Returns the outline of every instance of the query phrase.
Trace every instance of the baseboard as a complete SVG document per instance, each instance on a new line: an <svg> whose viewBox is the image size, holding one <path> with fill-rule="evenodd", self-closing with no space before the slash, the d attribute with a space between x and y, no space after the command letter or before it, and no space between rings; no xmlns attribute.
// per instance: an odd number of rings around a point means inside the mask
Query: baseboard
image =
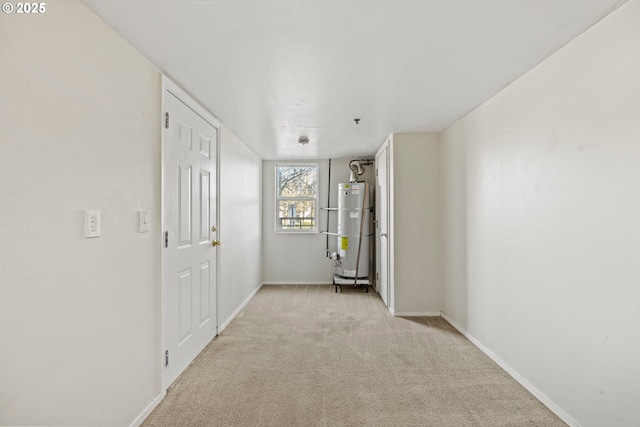
<svg viewBox="0 0 640 427"><path fill-rule="evenodd" d="M499 357L472 335L454 321L444 313L441 313L441 317L449 323L470 341L504 370L512 377L539 400L550 410L554 413L563 421L571 427L580 427L580 424L545 395Z"/></svg>
<svg viewBox="0 0 640 427"><path fill-rule="evenodd" d="M438 311L434 312L392 312L392 314L396 317L439 317L442 313Z"/></svg>
<svg viewBox="0 0 640 427"><path fill-rule="evenodd" d="M218 336L229 324L242 310L251 300L260 289L261 288L263 284L260 284L255 290L251 292L251 293L226 321L218 328Z"/></svg>
<svg viewBox="0 0 640 427"><path fill-rule="evenodd" d="M144 421L159 404L164 398L166 394L164 390L161 394L157 395L154 399L136 418L130 425L130 427L139 427Z"/></svg>
<svg viewBox="0 0 640 427"><path fill-rule="evenodd" d="M328 281L266 281L262 283L264 284L262 285L331 285L332 283Z"/></svg>

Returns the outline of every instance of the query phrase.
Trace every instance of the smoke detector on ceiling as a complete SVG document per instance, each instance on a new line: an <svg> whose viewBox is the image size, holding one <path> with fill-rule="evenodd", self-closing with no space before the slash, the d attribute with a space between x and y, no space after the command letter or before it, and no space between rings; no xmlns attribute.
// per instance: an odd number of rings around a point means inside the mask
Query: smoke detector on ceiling
<svg viewBox="0 0 640 427"><path fill-rule="evenodd" d="M309 138L306 136L302 136L298 138L298 143L302 145L305 145L309 143Z"/></svg>

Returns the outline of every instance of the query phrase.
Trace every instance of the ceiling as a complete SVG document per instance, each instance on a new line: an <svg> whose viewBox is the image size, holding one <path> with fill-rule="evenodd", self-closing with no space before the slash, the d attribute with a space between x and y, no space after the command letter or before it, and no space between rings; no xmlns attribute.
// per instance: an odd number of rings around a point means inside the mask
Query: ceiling
<svg viewBox="0 0 640 427"><path fill-rule="evenodd" d="M185 89L263 159L307 159L353 157L372 154L391 133L440 132L513 81L622 4L624 0L139 0L82 0L169 77ZM299 136L308 136L311 142L304 146L297 143Z"/></svg>

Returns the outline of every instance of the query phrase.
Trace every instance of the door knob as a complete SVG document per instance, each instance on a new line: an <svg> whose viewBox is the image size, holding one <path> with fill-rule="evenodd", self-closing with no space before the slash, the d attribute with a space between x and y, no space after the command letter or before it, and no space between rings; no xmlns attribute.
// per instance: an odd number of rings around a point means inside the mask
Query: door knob
<svg viewBox="0 0 640 427"><path fill-rule="evenodd" d="M215 247L220 245L221 244L220 241L215 240L213 241L212 242L212 246L214 246Z"/></svg>
<svg viewBox="0 0 640 427"><path fill-rule="evenodd" d="M385 233L381 233L381 237L387 237L387 234Z"/></svg>

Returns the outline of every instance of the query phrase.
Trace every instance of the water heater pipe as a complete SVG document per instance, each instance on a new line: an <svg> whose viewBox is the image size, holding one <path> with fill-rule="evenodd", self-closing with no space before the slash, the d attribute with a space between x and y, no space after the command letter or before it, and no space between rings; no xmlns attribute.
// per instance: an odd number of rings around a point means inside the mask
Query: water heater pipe
<svg viewBox="0 0 640 427"><path fill-rule="evenodd" d="M358 177L364 174L365 171L363 165L370 165L374 164L374 159L354 159L349 162L350 174L350 182L358 182Z"/></svg>
<svg viewBox="0 0 640 427"><path fill-rule="evenodd" d="M356 263L356 268L354 280L354 286L357 286L359 263L361 252L361 247L365 217L366 213L365 208L366 210L366 204L368 193L368 182L365 181L365 193L364 193L362 209L361 214L361 219L358 248Z"/></svg>
<svg viewBox="0 0 640 427"><path fill-rule="evenodd" d="M353 183L357 182L357 179L359 175L359 170L361 167L357 161L355 162L353 161L349 163L349 167L351 171L350 174L350 182Z"/></svg>
<svg viewBox="0 0 640 427"><path fill-rule="evenodd" d="M331 207L330 206L331 184L331 159L329 159L328 166L328 178L327 195L328 193L327 202L327 208ZM326 257L330 258L331 254L329 250L329 234L327 234L326 237ZM329 230L330 220L329 213L329 211L327 211L327 225L326 229L328 233Z"/></svg>

